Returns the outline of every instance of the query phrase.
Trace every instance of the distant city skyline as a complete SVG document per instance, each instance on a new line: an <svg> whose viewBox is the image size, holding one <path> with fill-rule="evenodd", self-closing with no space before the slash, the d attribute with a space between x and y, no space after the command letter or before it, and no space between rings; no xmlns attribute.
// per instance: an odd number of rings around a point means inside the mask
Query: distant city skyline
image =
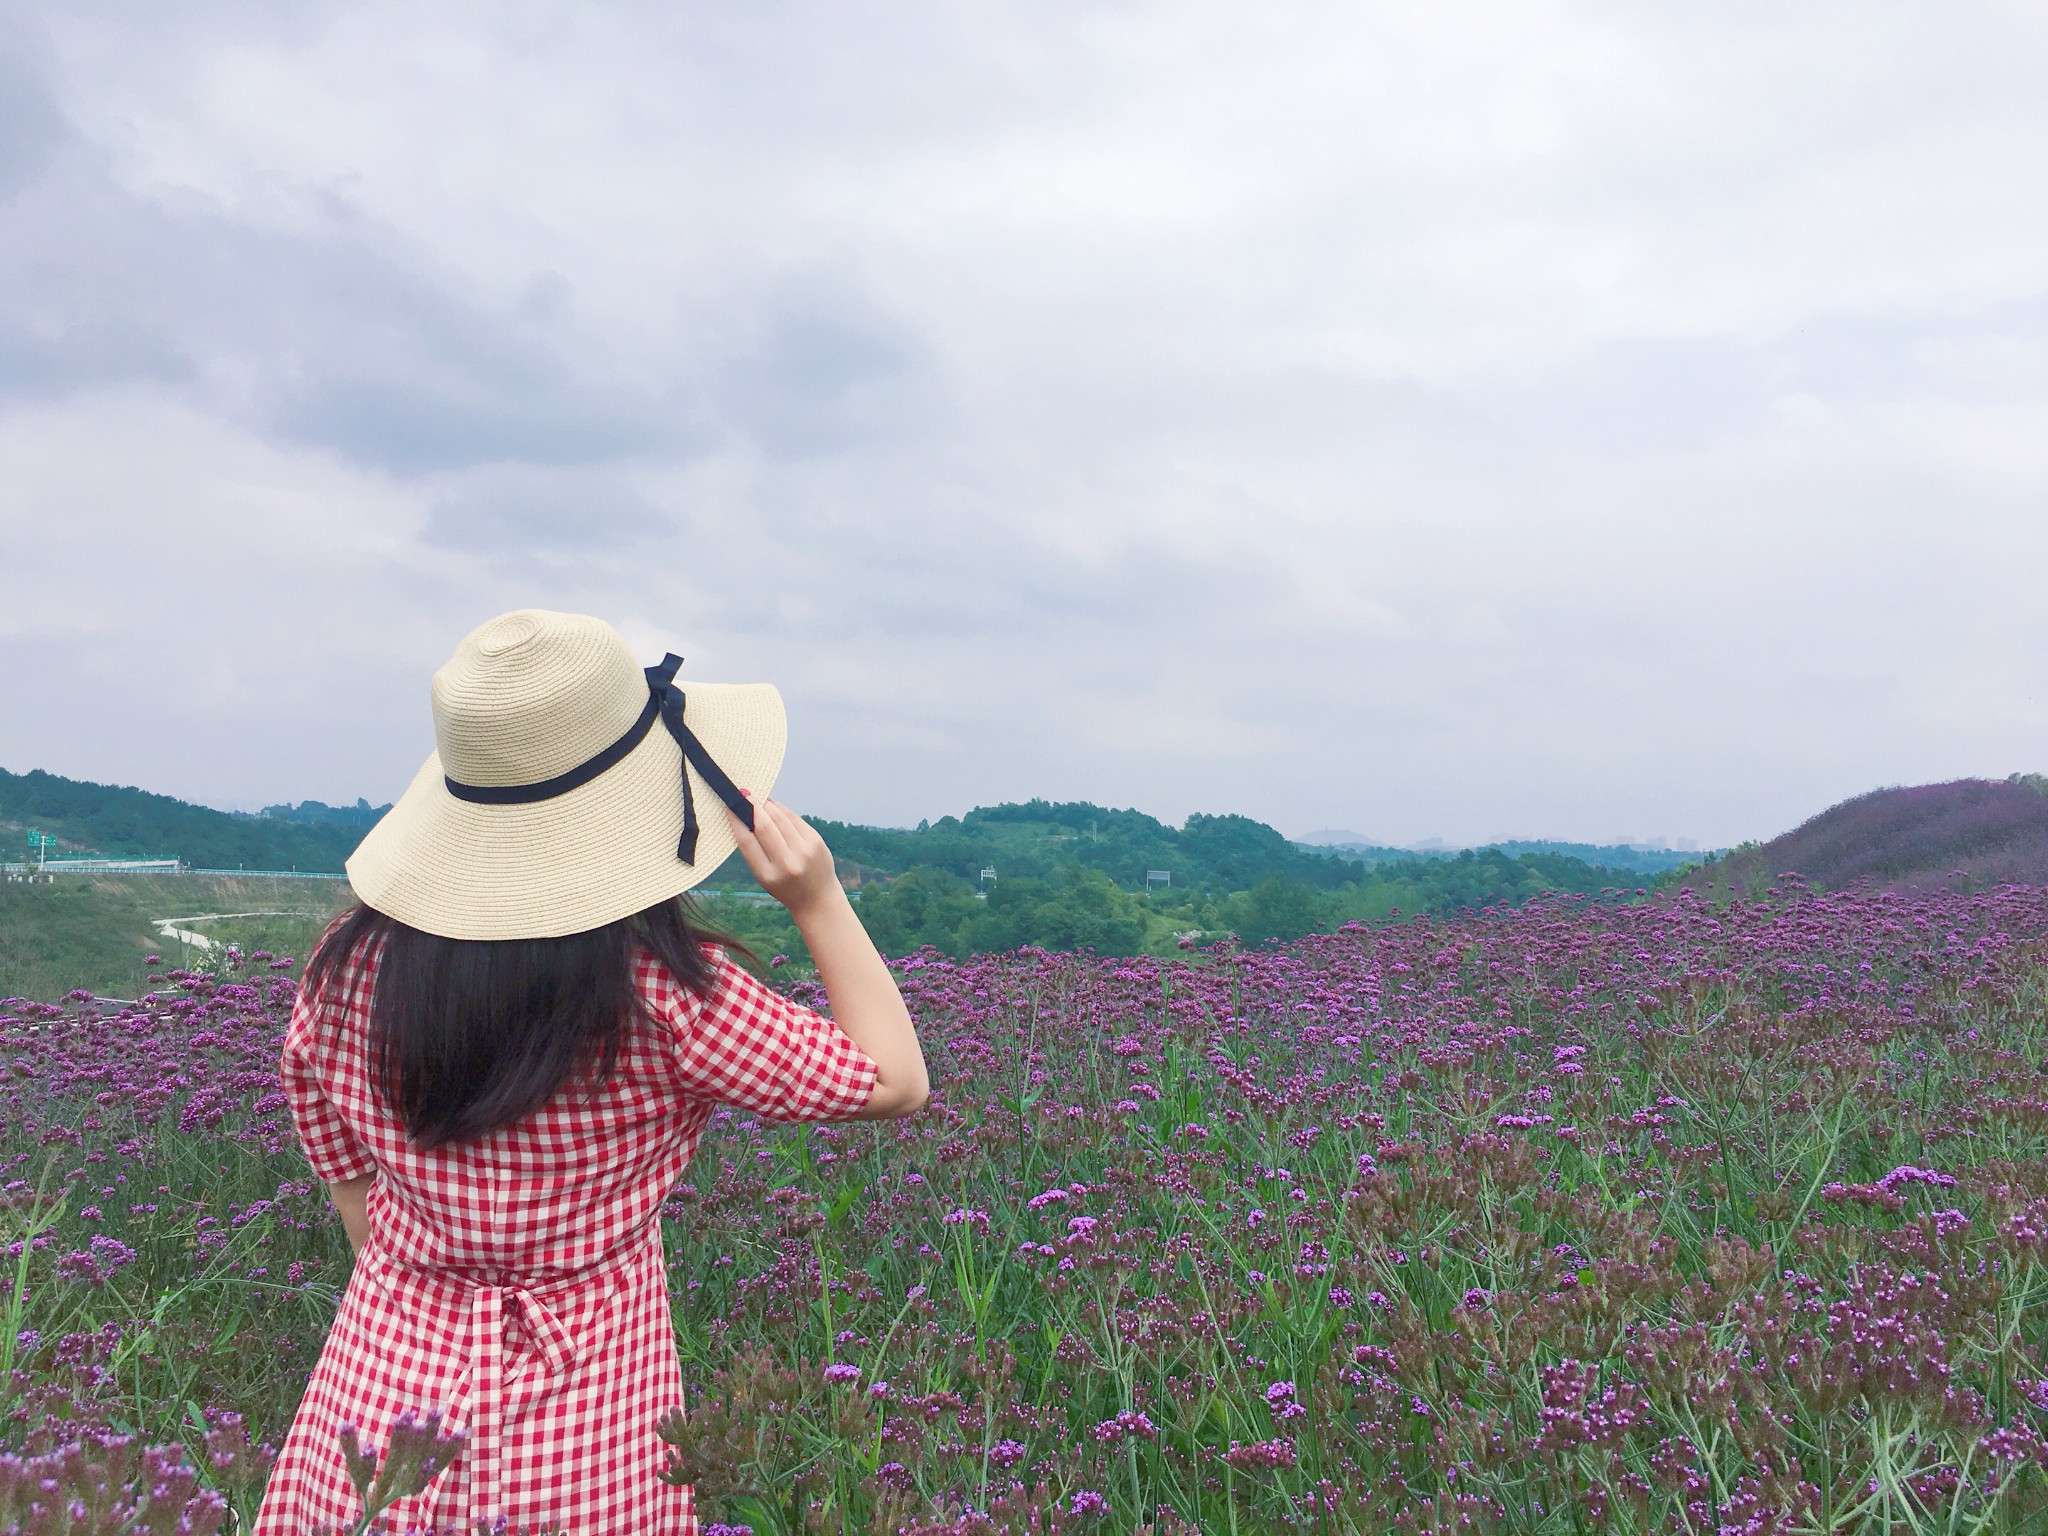
<svg viewBox="0 0 2048 1536"><path fill-rule="evenodd" d="M791 722L778 798L815 815L887 825L1032 795L1368 831L1395 844L1520 836L1605 844L1629 828L1714 847L1770 837L1871 788L2048 769L2048 199L2048 10L1827 0L1792 8L1141 3L1117 7L645 7L70 5L24 0L0 45L0 761L232 807L395 797L431 748L426 681L469 628L521 605L602 615L649 661L679 651L686 679L776 682Z"/></svg>

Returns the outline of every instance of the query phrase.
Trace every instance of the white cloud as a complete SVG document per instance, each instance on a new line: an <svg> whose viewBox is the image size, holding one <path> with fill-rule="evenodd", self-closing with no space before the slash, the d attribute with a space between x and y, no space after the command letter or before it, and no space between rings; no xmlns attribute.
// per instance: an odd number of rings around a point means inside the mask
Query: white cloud
<svg viewBox="0 0 2048 1536"><path fill-rule="evenodd" d="M11 760L229 802L390 794L420 754L425 676L475 621L521 602L602 613L706 675L778 680L795 726L785 794L824 813L897 823L1030 793L1456 838L1500 831L1595 837L1653 823L1710 843L1769 833L1872 783L2041 766L2040 492L2048 475L2048 205L2031 192L2048 139L2048 21L2026 10L1853 3L1675 10L1466 0L1441 6L1018 5L863 13L799 3L720 12L619 4L545 13L486 6L47 6L0 99L0 523L10 550L100 591L91 602L14 601L0 617ZM109 727L94 691L141 656L173 658L146 734Z"/></svg>

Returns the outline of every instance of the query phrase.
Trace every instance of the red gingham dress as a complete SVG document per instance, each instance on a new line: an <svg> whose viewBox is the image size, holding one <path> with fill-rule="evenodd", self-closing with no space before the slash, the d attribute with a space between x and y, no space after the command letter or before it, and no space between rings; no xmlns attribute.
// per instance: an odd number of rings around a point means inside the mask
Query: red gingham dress
<svg viewBox="0 0 2048 1536"><path fill-rule="evenodd" d="M374 1173L367 1197L368 1236L267 1488L254 1536L297 1536L362 1514L337 1442L336 1426L352 1422L380 1450L394 1414L440 1408L469 1436L465 1451L420 1496L397 1505L378 1530L429 1527L468 1533L477 1519L502 1515L515 1525L554 1522L571 1536L696 1536L691 1492L660 1483L656 1420L682 1403L658 1213L718 1103L789 1121L846 1118L868 1102L877 1066L829 1020L772 991L712 947L720 982L708 1000L689 992L654 957L642 954L635 975L655 1026L636 1020L614 1076L592 1099L566 1088L533 1115L477 1141L416 1151L370 1087L364 1063L376 954L337 973L316 1007L302 993L282 1047L281 1080L315 1174L334 1183Z"/></svg>

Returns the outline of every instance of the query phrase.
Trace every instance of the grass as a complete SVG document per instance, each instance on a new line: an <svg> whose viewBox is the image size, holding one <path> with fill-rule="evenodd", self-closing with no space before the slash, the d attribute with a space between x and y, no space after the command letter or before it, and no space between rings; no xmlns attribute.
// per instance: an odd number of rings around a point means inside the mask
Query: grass
<svg viewBox="0 0 2048 1536"><path fill-rule="evenodd" d="M721 1111L664 1216L689 1414L665 1431L706 1515L758 1534L1361 1532L2036 1532L2048 1517L2048 893L1836 898L1791 888L1778 900L1561 907L1342 932L1265 953L1206 948L1171 961L1012 953L959 964L927 952L897 962L938 1086L929 1110L902 1123L777 1127ZM21 1243L5 1301L0 1442L34 1453L107 1427L182 1446L221 1499L250 1511L261 1483L208 1458L232 1414L261 1440L281 1438L350 1260L269 1087L290 981L259 962L238 976L177 978L139 1010L17 1009L0 1084L1 1220Z"/></svg>
<svg viewBox="0 0 2048 1536"><path fill-rule="evenodd" d="M346 882L263 877L62 875L46 883L0 882L0 997L19 996L49 1001L77 987L110 997L134 998L149 987L145 956L157 952L173 965L204 963L200 952L161 936L153 919L216 913L285 911L304 915L183 925L222 942L295 954L306 953L330 916L353 899Z"/></svg>

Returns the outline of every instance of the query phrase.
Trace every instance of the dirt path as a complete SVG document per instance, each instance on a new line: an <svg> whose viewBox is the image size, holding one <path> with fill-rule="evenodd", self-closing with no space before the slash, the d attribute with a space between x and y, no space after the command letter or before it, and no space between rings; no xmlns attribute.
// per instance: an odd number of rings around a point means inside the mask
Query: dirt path
<svg viewBox="0 0 2048 1536"><path fill-rule="evenodd" d="M318 915L299 911L264 911L250 912L203 914L180 917L170 917L151 920L161 936L188 944L207 954L225 947L224 942L176 925L219 920L268 917L302 917Z"/></svg>

